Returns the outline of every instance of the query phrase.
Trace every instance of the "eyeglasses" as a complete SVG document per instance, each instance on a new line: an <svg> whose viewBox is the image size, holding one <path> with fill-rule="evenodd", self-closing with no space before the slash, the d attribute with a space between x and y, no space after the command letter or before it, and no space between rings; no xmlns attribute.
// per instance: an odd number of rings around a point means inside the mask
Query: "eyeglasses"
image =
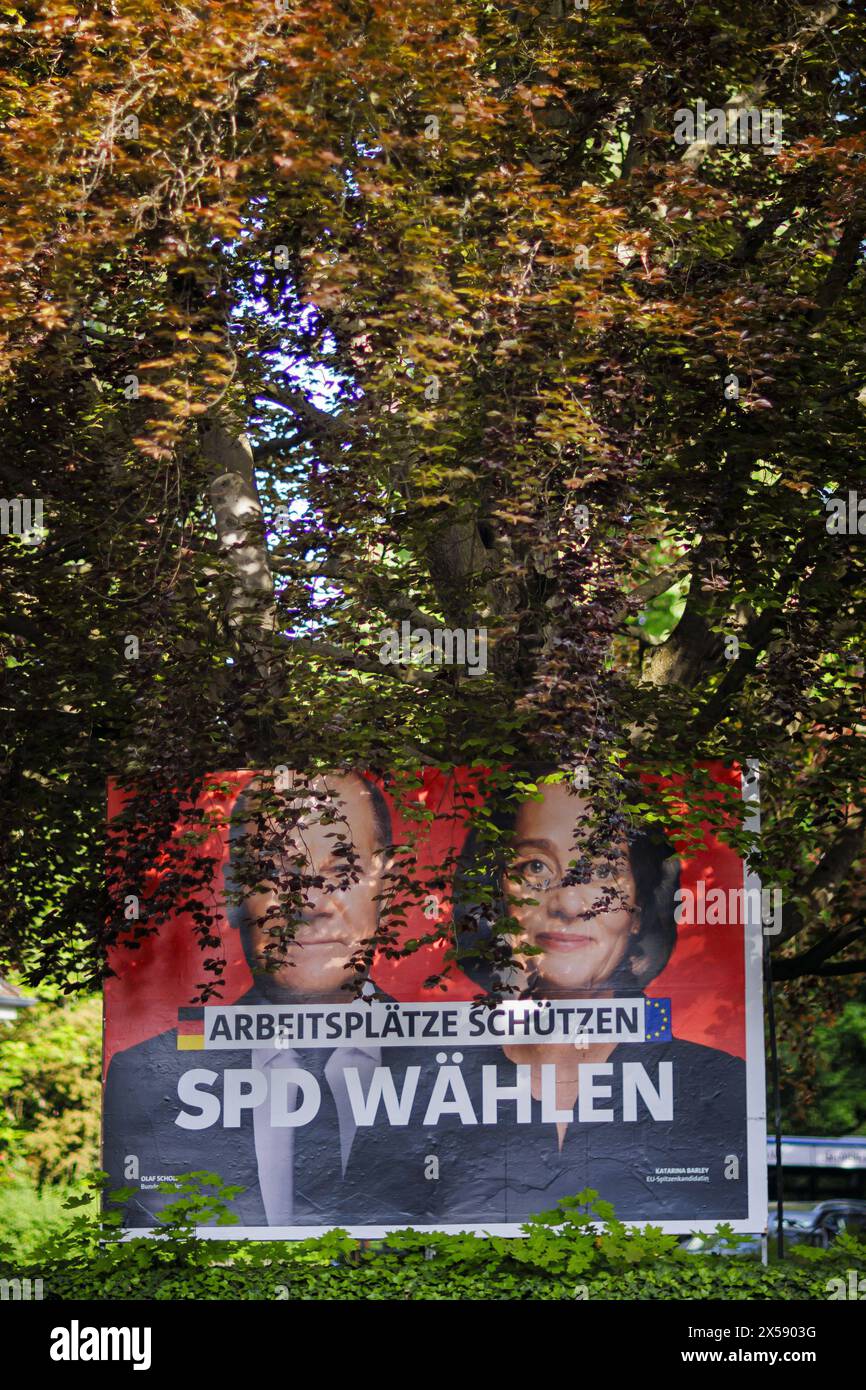
<svg viewBox="0 0 866 1390"><path fill-rule="evenodd" d="M516 863L507 870L507 878L533 891L540 892L553 891L557 889L597 883L602 893L618 896L623 869L620 863L604 863L599 866L586 861L571 867L562 875L557 875L552 868L541 859L526 859ZM612 883L603 885L597 881L611 877Z"/></svg>

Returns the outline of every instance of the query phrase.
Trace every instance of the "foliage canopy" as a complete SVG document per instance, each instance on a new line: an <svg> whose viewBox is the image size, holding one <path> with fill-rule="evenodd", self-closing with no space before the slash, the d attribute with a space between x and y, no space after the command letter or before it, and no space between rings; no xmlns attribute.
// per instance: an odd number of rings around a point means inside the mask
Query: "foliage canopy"
<svg viewBox="0 0 866 1390"><path fill-rule="evenodd" d="M531 758L589 769L593 797L616 805L619 769L691 775L699 759L762 760L765 877L785 890L784 930L773 942L777 978L855 976L864 969L863 536L829 532L826 498L862 487L866 20L859 5L747 0L735 7L682 0L498 3L493 0L225 0L218 5L44 0L0 15L0 261L0 472L5 493L44 500L42 542L2 537L2 954L37 980L95 981L114 906L103 891L103 786L109 773L142 787L151 825L135 859L143 875L177 810L175 792L220 767L399 768ZM407 619L419 628L488 629L489 672L380 664L380 631ZM676 112L699 101L736 111L753 106L782 112L783 148L675 143Z"/></svg>

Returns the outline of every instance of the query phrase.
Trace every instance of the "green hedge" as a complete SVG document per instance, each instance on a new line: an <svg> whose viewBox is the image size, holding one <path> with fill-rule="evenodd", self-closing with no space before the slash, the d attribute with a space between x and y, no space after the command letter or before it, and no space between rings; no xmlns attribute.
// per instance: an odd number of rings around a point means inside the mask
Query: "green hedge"
<svg viewBox="0 0 866 1390"><path fill-rule="evenodd" d="M182 1184L182 1194L166 1212L165 1231L157 1238L118 1240L119 1214L94 1218L91 1192L72 1200L92 1210L49 1239L25 1263L0 1246L0 1278L40 1279L46 1300L540 1300L828 1300L835 1286L828 1281L866 1275L866 1245L844 1235L829 1251L798 1249L785 1261L765 1267L746 1257L690 1254L656 1228L628 1228L616 1220L610 1207L589 1190L526 1224L526 1236L515 1239L402 1231L364 1246L339 1231L301 1242L244 1242L197 1240L194 1222L227 1224L224 1200L231 1192L212 1175L196 1174ZM718 1233L735 1246L738 1237L721 1225Z"/></svg>
<svg viewBox="0 0 866 1390"><path fill-rule="evenodd" d="M358 1265L305 1250L306 1259L279 1246L252 1266L235 1260L232 1250L222 1248L212 1261L189 1265L182 1261L155 1262L150 1251L142 1255L130 1244L124 1259L76 1264L42 1264L13 1270L0 1267L0 1277L42 1278L44 1299L117 1301L136 1300L300 1300L373 1301L414 1300L446 1301L537 1300L653 1301L713 1300L736 1301L827 1300L829 1279L835 1274L845 1279L852 1261L819 1269L783 1265L764 1268L747 1261L715 1256L690 1256L681 1265L660 1260L651 1268L593 1272L580 1281L546 1273L527 1271L520 1261L500 1257L445 1265L435 1258L397 1259L390 1253L365 1254ZM860 1272L866 1272L866 1262L861 1259Z"/></svg>

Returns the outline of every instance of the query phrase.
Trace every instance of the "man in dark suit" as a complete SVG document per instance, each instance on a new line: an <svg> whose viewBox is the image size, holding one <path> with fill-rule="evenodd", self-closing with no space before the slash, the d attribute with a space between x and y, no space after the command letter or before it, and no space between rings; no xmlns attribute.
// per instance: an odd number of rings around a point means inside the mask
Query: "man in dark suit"
<svg viewBox="0 0 866 1390"><path fill-rule="evenodd" d="M154 1227L157 1214L176 1197L156 1184L193 1171L208 1171L245 1190L229 1204L242 1227L288 1227L345 1224L354 1215L344 1176L355 1137L355 1123L346 1088L345 1069L354 1068L365 1086L379 1060L379 1049L361 1045L301 1050L278 1036L273 1047L191 1051L179 1032L170 1030L113 1056L105 1086L103 1161L112 1188L138 1186L126 1205L125 1226ZM237 1005L345 1004L353 1000L346 984L362 979L371 956L391 844L391 823L384 797L374 784L358 774L323 777L307 785L289 777L289 800L294 810L287 823L272 819L261 806L257 783L247 790L233 818L227 890L238 899L228 910L229 920L240 932L254 984ZM250 1103L251 1093L268 1091L278 1085L287 1111L297 1110L309 1092L318 1090L318 1109L309 1124L272 1127L267 1105ZM199 1099L222 1095L222 1120L227 1120L227 1086L235 1097L230 1123L208 1123ZM361 990L369 997L376 989L368 979Z"/></svg>

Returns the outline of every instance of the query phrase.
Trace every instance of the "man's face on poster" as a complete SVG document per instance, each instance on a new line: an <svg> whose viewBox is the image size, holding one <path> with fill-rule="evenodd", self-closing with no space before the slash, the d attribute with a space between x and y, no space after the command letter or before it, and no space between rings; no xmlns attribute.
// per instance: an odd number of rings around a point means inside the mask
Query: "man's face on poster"
<svg viewBox="0 0 866 1390"><path fill-rule="evenodd" d="M253 893L245 899L250 951L259 978L292 993L348 999L346 987L356 976L351 963L361 961L364 945L376 932L386 857L369 787L359 776L321 778L286 799L291 813L285 822L269 814L264 828L254 820L243 827L245 834L265 837L265 845L257 854L262 875Z"/></svg>
<svg viewBox="0 0 866 1390"><path fill-rule="evenodd" d="M623 960L631 934L639 931L639 918L635 909L636 888L625 845L616 847L611 856L582 864L581 840L586 836L587 803L569 791L564 783L545 785L541 800L524 803L516 818L511 860L503 882L511 915L522 928L513 945L514 955L529 975L537 974L548 991L564 993L602 988ZM521 955L523 944L538 948L541 954Z"/></svg>

